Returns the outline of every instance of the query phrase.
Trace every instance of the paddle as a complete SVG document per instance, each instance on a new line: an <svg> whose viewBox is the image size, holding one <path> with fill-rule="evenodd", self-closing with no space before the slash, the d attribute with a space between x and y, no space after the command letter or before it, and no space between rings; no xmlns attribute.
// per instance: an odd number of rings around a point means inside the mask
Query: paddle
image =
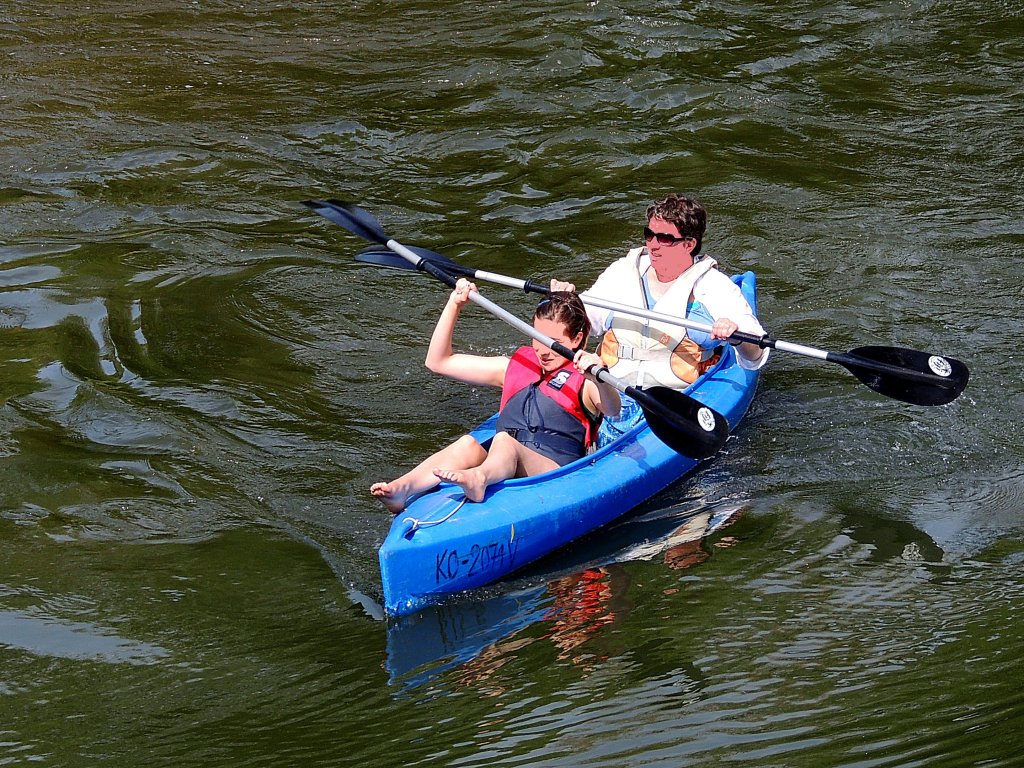
<svg viewBox="0 0 1024 768"><path fill-rule="evenodd" d="M736 343L751 343L763 348L772 348L834 363L844 367L871 389L883 395L912 404L931 406L949 403L961 394L968 382L969 372L966 366L958 360L901 347L869 346L858 347L847 353L830 352L803 345L738 331L729 336L729 341ZM464 267L435 252L416 247L412 248L419 261L412 265L408 259L399 259L390 251L374 246L357 253L356 259L362 262L403 269L422 268L421 264L427 262L442 266L449 273L491 282L530 292L546 293L549 289L545 284ZM711 325L637 308L581 293L584 303L622 313L710 333Z"/></svg>
<svg viewBox="0 0 1024 768"><path fill-rule="evenodd" d="M676 452L695 459L707 458L715 453L724 445L729 433L728 423L724 417L683 392L660 386L642 389L627 385L602 367L593 371L594 377L634 399L643 410L648 425L659 439ZM458 279L432 260L424 259L386 234L377 220L361 208L336 201L310 201L302 204L363 238L384 244L416 268L426 272L452 288ZM471 292L471 301L569 360L573 359L574 351L542 333L477 292Z"/></svg>

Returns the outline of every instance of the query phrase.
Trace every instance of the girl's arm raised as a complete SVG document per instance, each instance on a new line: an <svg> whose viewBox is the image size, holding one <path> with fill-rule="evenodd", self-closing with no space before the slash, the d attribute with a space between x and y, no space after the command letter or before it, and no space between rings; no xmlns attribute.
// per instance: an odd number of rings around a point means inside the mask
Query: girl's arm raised
<svg viewBox="0 0 1024 768"><path fill-rule="evenodd" d="M470 293L477 290L476 285L462 277L458 282L439 318L431 338L425 361L426 367L434 372L469 384L501 387L509 361L507 356L484 356L455 353L452 347L452 341L455 325L463 307L469 302Z"/></svg>

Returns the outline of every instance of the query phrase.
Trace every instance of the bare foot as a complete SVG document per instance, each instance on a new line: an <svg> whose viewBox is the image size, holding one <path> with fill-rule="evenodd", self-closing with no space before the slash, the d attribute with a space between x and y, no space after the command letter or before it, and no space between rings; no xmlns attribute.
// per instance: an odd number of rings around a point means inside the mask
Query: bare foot
<svg viewBox="0 0 1024 768"><path fill-rule="evenodd" d="M379 482L373 484L370 488L370 493L382 502L391 514L396 515L404 510L408 499L409 494L406 493L393 482Z"/></svg>
<svg viewBox="0 0 1024 768"><path fill-rule="evenodd" d="M434 469L433 474L442 480L460 485L468 500L475 502L483 501L486 491L485 477L477 468L462 470L450 470Z"/></svg>

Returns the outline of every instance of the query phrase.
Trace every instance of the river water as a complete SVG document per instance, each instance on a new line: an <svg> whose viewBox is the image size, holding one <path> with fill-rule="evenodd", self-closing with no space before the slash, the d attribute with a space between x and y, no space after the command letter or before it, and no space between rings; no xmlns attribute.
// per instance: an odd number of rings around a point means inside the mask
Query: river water
<svg viewBox="0 0 1024 768"><path fill-rule="evenodd" d="M7 3L0 11L0 765L66 766L526 765L535 766L1019 766L1024 748L1022 670L1024 567L1020 256L1024 242L1024 12L1019 2L620 2L159 2ZM360 202L400 238L493 272L587 283L637 239L648 200L672 190L693 191L712 212L705 248L728 271L757 271L762 319L776 337L842 352L863 344L900 345L959 357L973 372L965 395L943 408L912 407L874 394L840 367L776 352L748 416L721 455L618 524L512 580L403 622L382 621L376 554L390 518L365 492L492 412L495 396L430 376L421 359L446 291L424 277L358 264L351 256L366 244L302 208L302 199L333 196ZM476 310L460 324L459 344L477 352L505 352L520 342L512 330ZM487 294L524 316L533 301L492 286ZM697 543L686 534L708 518L729 523Z"/></svg>

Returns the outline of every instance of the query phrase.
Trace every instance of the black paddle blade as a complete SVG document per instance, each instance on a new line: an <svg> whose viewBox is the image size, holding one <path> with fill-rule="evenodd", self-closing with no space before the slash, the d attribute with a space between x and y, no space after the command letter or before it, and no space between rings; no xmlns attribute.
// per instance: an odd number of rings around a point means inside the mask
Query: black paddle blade
<svg viewBox="0 0 1024 768"><path fill-rule="evenodd" d="M412 264L409 260L382 246L376 245L367 247L356 254L355 259L360 262L396 269L414 270L418 269L417 265ZM451 272L456 268L463 269L457 264L441 254L417 246L405 246L423 260L433 262ZM461 274L457 270L455 274Z"/></svg>
<svg viewBox="0 0 1024 768"><path fill-rule="evenodd" d="M639 390L633 387L627 387L625 393L634 398L643 410L648 424L658 438L675 451L690 458L701 459L710 457L723 447L729 435L729 426L725 417L685 393L662 386L655 386L650 388Z"/></svg>
<svg viewBox="0 0 1024 768"><path fill-rule="evenodd" d="M379 222L370 214L354 205L335 200L306 200L302 204L331 221L343 227L354 234L364 239L385 244L389 239Z"/></svg>
<svg viewBox="0 0 1024 768"><path fill-rule="evenodd" d="M846 354L830 353L827 359L845 367L867 386L880 394L909 403L928 406L947 404L957 398L968 384L969 372L965 364L955 359L899 347L866 346L857 348Z"/></svg>

